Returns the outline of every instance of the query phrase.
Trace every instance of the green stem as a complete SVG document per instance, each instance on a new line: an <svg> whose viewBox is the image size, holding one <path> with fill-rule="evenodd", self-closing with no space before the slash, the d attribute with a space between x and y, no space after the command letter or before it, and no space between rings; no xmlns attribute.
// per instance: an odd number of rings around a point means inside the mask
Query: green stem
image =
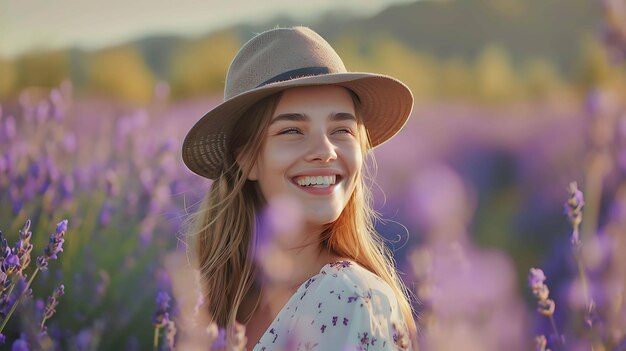
<svg viewBox="0 0 626 351"><path fill-rule="evenodd" d="M12 306L9 312L5 318L0 326L0 333L1 333L8 322L8 321L20 302L25 292L29 289L32 282L35 277L39 271L39 267L37 267L31 276L25 288L20 294L16 301L15 302ZM15 284L14 284L11 289L10 291L12 291Z"/></svg>
<svg viewBox="0 0 626 351"><path fill-rule="evenodd" d="M587 310L590 308L591 304L589 293L588 284L585 270L584 265L582 259L579 254L578 252L575 256L576 256L577 265L578 269L579 277L581 280L585 301L585 306Z"/></svg>
<svg viewBox="0 0 626 351"><path fill-rule="evenodd" d="M585 211L583 211L582 229L580 239L583 242L587 241L592 236L594 236L596 232L598 219L603 176L606 172L602 166L597 163L598 155L596 154L591 156L592 157L591 166L586 169L585 176L585 187L584 191L585 197Z"/></svg>
<svg viewBox="0 0 626 351"><path fill-rule="evenodd" d="M158 350L159 332L160 327L155 327L154 339L153 344L154 342L154 351L156 351Z"/></svg>
<svg viewBox="0 0 626 351"><path fill-rule="evenodd" d="M582 238L580 238L578 243L573 243L573 249L578 271L579 277L581 281L584 296L585 304L585 309L588 311L591 307L591 303L588 281L586 273L582 256ZM578 234L580 230L580 224L574 224L573 229L574 235Z"/></svg>
<svg viewBox="0 0 626 351"><path fill-rule="evenodd" d="M40 327L40 331L43 331L44 326L45 322L47 319L45 315L44 315L42 319L42 321Z"/></svg>
<svg viewBox="0 0 626 351"><path fill-rule="evenodd" d="M556 339L557 348L560 349L561 349L562 345L561 341L561 337L557 329L556 324L552 315L550 315L549 318L553 331L554 335Z"/></svg>
<svg viewBox="0 0 626 351"><path fill-rule="evenodd" d="M6 296L8 297L6 298L10 297L13 291L16 284L16 282L13 282L10 286L9 290Z"/></svg>

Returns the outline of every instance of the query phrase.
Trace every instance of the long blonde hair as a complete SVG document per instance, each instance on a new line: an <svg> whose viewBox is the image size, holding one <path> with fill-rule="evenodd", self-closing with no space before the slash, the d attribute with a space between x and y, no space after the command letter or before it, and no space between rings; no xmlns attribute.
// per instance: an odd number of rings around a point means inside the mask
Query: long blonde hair
<svg viewBox="0 0 626 351"><path fill-rule="evenodd" d="M217 325L232 331L231 327L235 324L238 310L245 296L255 285L255 265L253 261L254 239L256 218L265 201L256 182L247 180L248 173L256 160L270 121L281 95L277 93L259 101L245 112L234 129L229 147L230 151L222 173L213 183L207 195L196 212L186 219L186 230L198 269L201 290L208 305L210 316ZM416 326L410 302L412 296L398 276L391 253L374 227L374 222L379 216L372 208L372 195L364 181L370 177L368 167L364 164L363 173L358 175L356 187L347 204L337 220L327 225L318 241L324 248L343 257L349 258L378 276L391 287L399 303L402 314L409 330L411 340L416 341ZM359 122L359 137L363 156L371 156L369 139L365 127ZM351 92L358 120L360 102L357 96Z"/></svg>

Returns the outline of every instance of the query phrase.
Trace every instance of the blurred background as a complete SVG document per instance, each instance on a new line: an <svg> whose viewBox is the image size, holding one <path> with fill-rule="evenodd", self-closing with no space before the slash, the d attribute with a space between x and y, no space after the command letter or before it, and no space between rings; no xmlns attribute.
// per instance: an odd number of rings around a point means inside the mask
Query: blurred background
<svg viewBox="0 0 626 351"><path fill-rule="evenodd" d="M12 246L27 219L31 220L33 255L39 254L59 221L69 219L63 253L32 283L33 297L24 302L5 327L6 347L19 338L46 350L144 350L153 346L155 299L158 291L170 291L172 317L196 302L176 292L177 269L186 262L181 223L194 210L211 183L191 174L182 163L179 147L186 132L200 116L221 101L226 71L238 48L257 33L278 26L307 25L333 44L350 71L378 72L395 76L409 85L416 98L413 117L398 136L375 150L375 207L386 220L376 225L389 244L407 286L416 295L421 347L426 350L528 350L536 346L535 335L546 335L548 348L575 350L626 350L626 263L623 257L626 215L626 3L622 0L393 0L292 2L287 0L217 2L169 1L28 1L0 3L0 229ZM582 248L571 246L572 225L563 211L569 182L576 181L586 197L581 232ZM529 268L543 267L556 309L550 317L536 313L537 299L526 284ZM42 304L60 282L66 286L55 315L47 321L49 339L41 344L32 320L40 318ZM180 321L176 341L185 338L185 321Z"/></svg>

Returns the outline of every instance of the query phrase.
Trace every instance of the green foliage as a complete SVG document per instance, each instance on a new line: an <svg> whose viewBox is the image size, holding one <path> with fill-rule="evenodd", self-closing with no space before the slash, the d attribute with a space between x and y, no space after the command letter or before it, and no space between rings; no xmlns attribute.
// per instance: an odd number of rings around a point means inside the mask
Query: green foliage
<svg viewBox="0 0 626 351"><path fill-rule="evenodd" d="M440 74L438 82L438 95L457 99L470 96L474 88L472 67L460 58L454 57L441 63Z"/></svg>
<svg viewBox="0 0 626 351"><path fill-rule="evenodd" d="M34 52L26 54L19 58L15 64L18 71L18 88L37 87L51 87L58 86L61 82L69 77L70 61L66 51L50 51L46 52Z"/></svg>
<svg viewBox="0 0 626 351"><path fill-rule="evenodd" d="M16 70L15 63L7 59L0 58L0 98L6 98L15 88L17 81L17 74Z"/></svg>
<svg viewBox="0 0 626 351"><path fill-rule="evenodd" d="M513 100L518 94L518 87L516 74L512 66L507 52L502 48L497 45L489 45L483 49L476 63L475 71L476 75L475 81L476 85L476 90L479 100L500 102Z"/></svg>
<svg viewBox="0 0 626 351"><path fill-rule="evenodd" d="M153 88L155 83L155 79L151 71L147 67L143 58L135 47L131 45L122 46L106 49L95 53L88 59L87 70L87 86L94 91L121 98L128 101L139 103L144 103L149 102L153 94Z"/></svg>
<svg viewBox="0 0 626 351"><path fill-rule="evenodd" d="M581 39L581 45L577 68L577 82L580 88L585 91L591 88L598 87L606 87L617 84L624 83L622 79L624 71L623 67L611 67L607 58L606 49L596 39L589 37L585 37Z"/></svg>
<svg viewBox="0 0 626 351"><path fill-rule="evenodd" d="M539 98L548 96L556 91L559 91L565 88L562 79L553 63L545 58L534 58L527 61L522 69L523 84L525 85L525 90L529 98Z"/></svg>
<svg viewBox="0 0 626 351"><path fill-rule="evenodd" d="M191 96L221 91L224 87L225 76L231 61L241 44L233 32L226 31L213 34L208 37L182 44L173 55L170 70L170 81L173 97Z"/></svg>
<svg viewBox="0 0 626 351"><path fill-rule="evenodd" d="M588 36L573 39L579 42L579 51L567 59L577 63L571 71L550 53L530 55L531 49L523 53L498 39L488 40L489 35L484 34L482 43L466 48L463 43L453 51L442 51L427 45L417 48L393 28L385 29L372 28L366 35L360 30L342 29L328 37L350 71L378 72L399 78L409 86L418 100L447 99L472 100L490 104L533 99L550 99L556 96L567 96L574 92L582 93L593 86L608 86L619 91L626 91L626 70L622 67L614 67L607 63L605 49L597 38ZM180 40L175 38L153 39L150 44L163 50L141 51L141 45L128 44L91 53L60 51L31 53L14 60L0 59L0 97L12 96L26 87L53 87L68 78L75 82L77 90L109 95L136 103L145 103L153 99L156 76L168 81L172 98L179 98L222 93L229 64L243 42L235 29L221 31L198 39ZM499 16L515 21L526 17L532 25L541 20L531 16L531 8L514 0L499 3L486 0L476 0ZM441 16L459 3L451 2L431 5ZM429 33L442 36L438 43L443 47L451 45L445 33ZM461 36L468 42L474 42L472 30ZM418 27L411 28L417 38L426 35ZM529 38L520 36L518 45L530 45ZM374 22L384 19L387 14L381 13ZM448 24L446 28L458 26L461 22ZM146 64L151 61L158 62L150 66ZM158 60L153 56L159 53Z"/></svg>
<svg viewBox="0 0 626 351"><path fill-rule="evenodd" d="M418 53L405 46L394 38L382 34L373 36L370 40L361 43L348 36L340 38L334 46L350 71L365 71L381 73L400 78L404 82L411 88L416 98L429 98L434 94L438 68L435 59L428 54Z"/></svg>

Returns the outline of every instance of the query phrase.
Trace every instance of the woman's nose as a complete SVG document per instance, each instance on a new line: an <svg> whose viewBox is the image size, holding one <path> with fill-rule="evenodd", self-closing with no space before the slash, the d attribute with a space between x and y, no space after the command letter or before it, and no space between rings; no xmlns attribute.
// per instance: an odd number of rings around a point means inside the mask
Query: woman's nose
<svg viewBox="0 0 626 351"><path fill-rule="evenodd" d="M335 145L331 141L325 133L316 133L311 135L309 148L306 156L306 160L310 162L315 162L317 161L325 163L333 160L337 158L337 154L335 149Z"/></svg>

